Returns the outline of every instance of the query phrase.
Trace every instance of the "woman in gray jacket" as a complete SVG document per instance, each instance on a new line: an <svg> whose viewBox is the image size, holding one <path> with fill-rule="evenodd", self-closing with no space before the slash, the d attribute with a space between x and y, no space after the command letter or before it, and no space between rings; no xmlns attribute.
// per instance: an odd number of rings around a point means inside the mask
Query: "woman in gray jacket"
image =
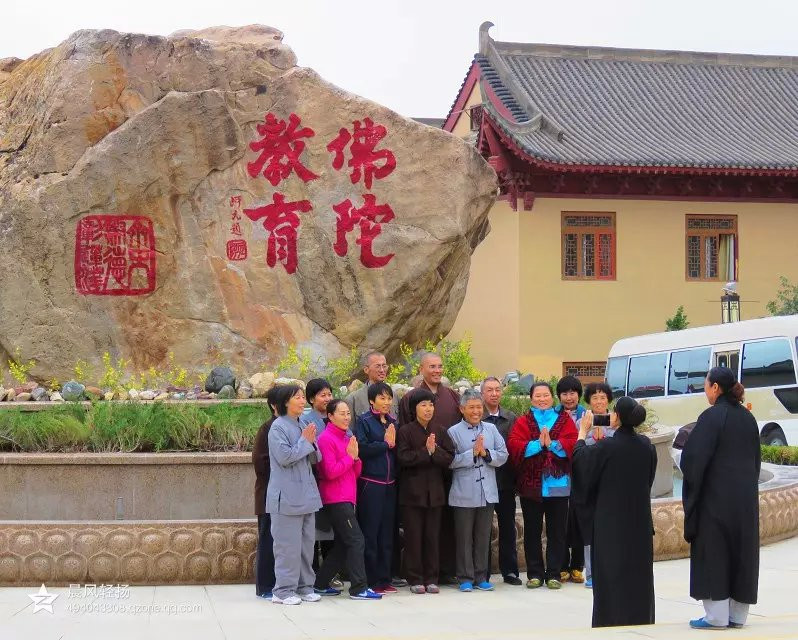
<svg viewBox="0 0 798 640"><path fill-rule="evenodd" d="M298 420L304 409L306 401L303 390L298 385L285 385L275 393L274 404L279 417L272 424L268 437L270 460L270 477L266 499L266 510L270 514L275 562L275 585L271 601L277 604L296 605L320 600L320 596L314 592L315 574L312 567L315 533L315 513L322 505L316 481L313 475L311 465L321 460L321 454L316 444L316 424L301 426Z"/></svg>

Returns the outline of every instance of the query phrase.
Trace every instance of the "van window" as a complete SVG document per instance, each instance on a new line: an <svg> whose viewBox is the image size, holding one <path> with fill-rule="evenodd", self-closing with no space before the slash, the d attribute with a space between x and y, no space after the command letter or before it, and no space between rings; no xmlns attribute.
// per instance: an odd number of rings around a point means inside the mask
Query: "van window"
<svg viewBox="0 0 798 640"><path fill-rule="evenodd" d="M642 398L663 396L665 391L666 370L667 354L663 353L630 358L630 365L628 387L628 395L634 398Z"/></svg>
<svg viewBox="0 0 798 640"><path fill-rule="evenodd" d="M626 395L626 379L629 356L609 358L607 363L606 376L607 383L612 389L613 398L617 398Z"/></svg>
<svg viewBox="0 0 798 640"><path fill-rule="evenodd" d="M709 366L711 351L709 347L686 351L674 352L671 356L668 387L668 395L676 395L703 392L704 387L704 381L709 370Z"/></svg>
<svg viewBox="0 0 798 640"><path fill-rule="evenodd" d="M793 359L789 340L782 338L746 343L743 348L743 359L741 381L746 388L751 388L795 384L796 380Z"/></svg>

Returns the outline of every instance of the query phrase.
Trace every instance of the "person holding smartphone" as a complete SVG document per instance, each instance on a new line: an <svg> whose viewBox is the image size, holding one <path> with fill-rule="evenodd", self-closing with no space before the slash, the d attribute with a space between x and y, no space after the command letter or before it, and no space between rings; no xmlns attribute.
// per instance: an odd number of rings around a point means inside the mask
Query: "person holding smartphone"
<svg viewBox="0 0 798 640"><path fill-rule="evenodd" d="M577 426L587 425L587 435L584 442L589 447L597 442L614 435L616 429L611 426L611 417L609 411L609 404L612 397L612 390L607 384L603 383L590 383L585 387L584 398L590 409L585 412ZM572 500L574 504L576 516L579 522L579 527L586 543L584 548L585 568L585 586L591 589L593 585L592 580L591 546L589 543L592 526L592 509L577 495L573 495Z"/></svg>

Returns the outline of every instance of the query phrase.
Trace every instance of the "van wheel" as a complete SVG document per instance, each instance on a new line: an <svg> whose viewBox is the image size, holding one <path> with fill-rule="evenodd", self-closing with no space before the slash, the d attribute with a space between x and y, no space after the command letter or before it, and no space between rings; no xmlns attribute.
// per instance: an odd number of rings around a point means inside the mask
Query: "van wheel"
<svg viewBox="0 0 798 640"><path fill-rule="evenodd" d="M763 444L771 446L787 446L786 438L781 428L777 425L767 425L763 431L760 439Z"/></svg>

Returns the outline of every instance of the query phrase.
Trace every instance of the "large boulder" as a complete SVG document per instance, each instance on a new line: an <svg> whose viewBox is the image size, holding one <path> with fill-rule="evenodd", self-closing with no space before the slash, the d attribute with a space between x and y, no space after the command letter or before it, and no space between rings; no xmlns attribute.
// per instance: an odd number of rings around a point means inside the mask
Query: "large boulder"
<svg viewBox="0 0 798 640"><path fill-rule="evenodd" d="M31 373L37 380L68 377L78 359L100 369L103 352L127 359L138 370L166 365L170 351L175 362L193 371L208 371L207 361L226 361L240 371L256 371L281 361L289 345L310 349L314 356L340 357L353 346L396 354L401 341L413 344L449 332L464 297L472 252L487 231L487 213L496 195L496 175L475 149L453 135L418 123L324 81L313 70L296 66L296 57L276 29L255 26L236 29L218 28L158 37L103 31L78 31L60 45L23 61L5 61L0 79L0 267L5 285L0 301L0 344L19 346L23 358L38 362Z"/></svg>

